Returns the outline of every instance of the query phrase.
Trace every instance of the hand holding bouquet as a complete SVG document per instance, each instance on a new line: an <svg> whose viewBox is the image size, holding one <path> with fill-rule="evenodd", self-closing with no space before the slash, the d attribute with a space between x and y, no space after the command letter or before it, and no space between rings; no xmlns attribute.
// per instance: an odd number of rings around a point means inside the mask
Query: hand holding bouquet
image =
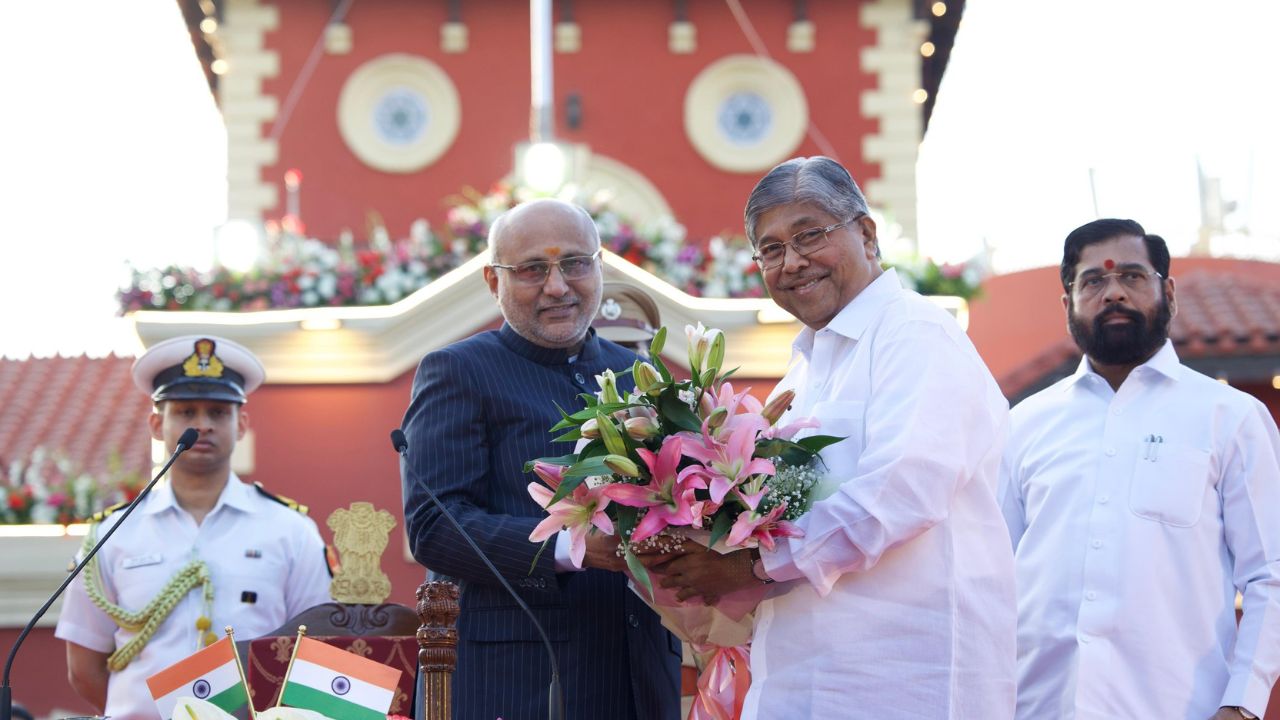
<svg viewBox="0 0 1280 720"><path fill-rule="evenodd" d="M841 438L817 435L793 439L798 430L816 427L816 422L806 418L782 427L777 424L795 395L789 389L763 404L745 390L737 392L721 369L724 356L724 334L699 326L687 328L691 379L677 380L659 357L667 338L665 326L654 336L649 353L653 363L637 360L631 369L636 389L625 398L618 393L616 375L610 370L597 377L601 392L581 395L586 406L572 413L561 410L563 418L551 431L562 433L556 441L579 441L577 452L562 456L537 459L526 466L543 482L529 484L530 495L550 513L531 535L532 541L545 541L565 527L570 531L572 559L580 565L589 531L616 535L629 571L651 604L656 600L650 575L635 553L640 544L699 537L708 548L737 549L773 545L777 538L794 536L800 531L791 523L808 509L819 463L819 450Z"/></svg>

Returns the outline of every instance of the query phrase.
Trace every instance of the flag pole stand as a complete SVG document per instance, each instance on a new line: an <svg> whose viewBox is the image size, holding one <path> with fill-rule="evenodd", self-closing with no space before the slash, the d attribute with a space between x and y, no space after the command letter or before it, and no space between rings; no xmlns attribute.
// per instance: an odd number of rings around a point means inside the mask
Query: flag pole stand
<svg viewBox="0 0 1280 720"><path fill-rule="evenodd" d="M245 689L248 700L249 712L250 720L256 720L257 716L252 697L249 693L250 689L241 659L235 644L234 628L229 625L224 628L225 636L230 639L233 656L235 660L240 679Z"/></svg>
<svg viewBox="0 0 1280 720"><path fill-rule="evenodd" d="M300 641L306 634L306 625L298 625L297 634L294 647L282 682L280 694L277 701L276 707L282 707L284 689L287 683L299 649Z"/></svg>

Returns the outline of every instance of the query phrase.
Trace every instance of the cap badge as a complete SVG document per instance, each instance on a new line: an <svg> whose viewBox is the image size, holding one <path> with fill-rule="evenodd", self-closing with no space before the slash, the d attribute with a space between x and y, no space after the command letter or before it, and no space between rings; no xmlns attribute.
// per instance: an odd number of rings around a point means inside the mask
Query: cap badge
<svg viewBox="0 0 1280 720"><path fill-rule="evenodd" d="M185 360L182 367L186 377L203 377L222 378L224 366L214 353L216 345L213 340L205 338L195 342L195 352Z"/></svg>
<svg viewBox="0 0 1280 720"><path fill-rule="evenodd" d="M601 306L600 312L601 316L607 320L613 321L621 317L622 313L622 308L618 302L612 298L607 298Z"/></svg>

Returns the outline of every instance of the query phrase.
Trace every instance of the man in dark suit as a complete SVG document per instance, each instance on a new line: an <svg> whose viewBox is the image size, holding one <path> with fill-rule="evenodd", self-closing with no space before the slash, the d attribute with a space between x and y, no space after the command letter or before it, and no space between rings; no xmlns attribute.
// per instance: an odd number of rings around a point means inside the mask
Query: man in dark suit
<svg viewBox="0 0 1280 720"><path fill-rule="evenodd" d="M406 526L415 558L436 573L459 582L462 589L458 663L453 686L454 718L533 720L546 717L550 668L533 625L427 498L423 485L431 486L537 615L555 647L565 693L566 718L662 720L679 717L680 644L627 586L615 538L592 534L581 570L573 565L565 532L542 551L528 536L545 515L526 490L533 477L522 472L526 460L572 452L572 443L552 443L548 429L561 418L557 409L580 406L579 393L598 391L595 376L609 368L620 370L630 367L636 355L595 335L590 326L601 300L602 276L598 231L587 212L558 200L537 200L510 210L493 223L489 237L493 260L483 273L506 321L500 329L479 334L427 355L419 364L403 426L409 442L409 457L402 465Z"/></svg>

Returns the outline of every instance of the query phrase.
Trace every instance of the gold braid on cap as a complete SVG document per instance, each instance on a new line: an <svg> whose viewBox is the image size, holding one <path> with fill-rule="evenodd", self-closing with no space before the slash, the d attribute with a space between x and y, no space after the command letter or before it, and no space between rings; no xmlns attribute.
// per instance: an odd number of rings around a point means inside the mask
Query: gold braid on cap
<svg viewBox="0 0 1280 720"><path fill-rule="evenodd" d="M196 627L202 634L202 644L207 645L212 634L207 632L211 623L207 616L212 611L213 587L208 566L201 560L193 560L183 566L146 607L138 611L130 611L112 603L105 596L98 570L98 558L96 554L85 567L85 587L89 598L121 628L136 633L133 638L113 652L108 659L107 666L110 671L117 672L125 668L143 649L180 601L195 587L203 586L205 615L197 620ZM86 534L82 552L87 553L95 542L96 524L94 530Z"/></svg>

